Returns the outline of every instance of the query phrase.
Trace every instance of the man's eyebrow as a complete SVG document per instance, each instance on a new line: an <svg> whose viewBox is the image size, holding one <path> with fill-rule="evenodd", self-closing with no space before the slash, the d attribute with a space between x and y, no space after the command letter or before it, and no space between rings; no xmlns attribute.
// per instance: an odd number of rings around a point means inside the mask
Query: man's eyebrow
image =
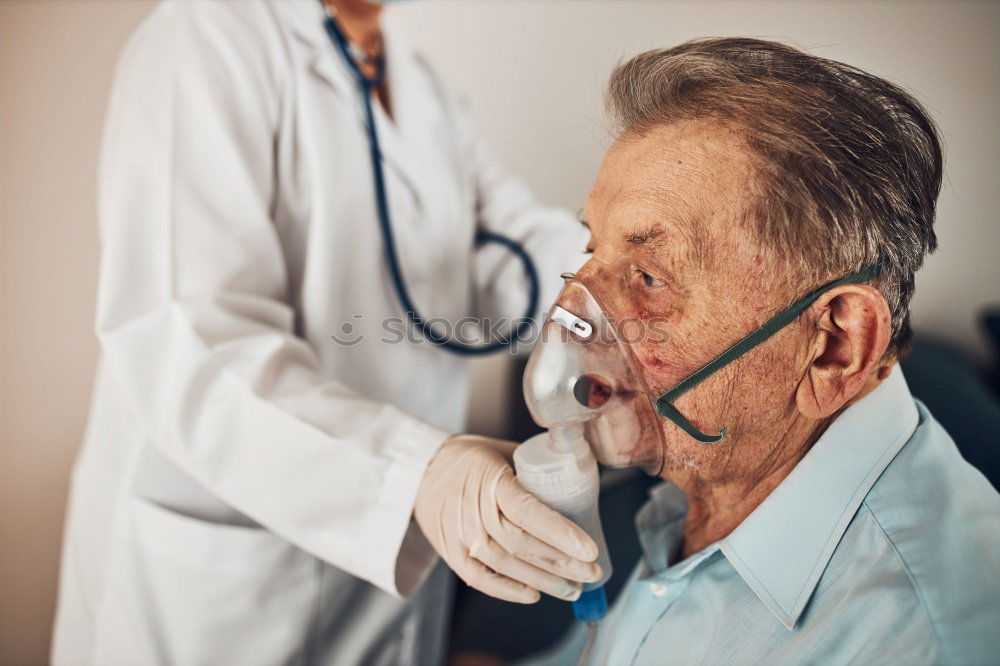
<svg viewBox="0 0 1000 666"><path fill-rule="evenodd" d="M590 224L586 219L582 209L577 212L577 219L582 226L589 230L590 228Z"/></svg>
<svg viewBox="0 0 1000 666"><path fill-rule="evenodd" d="M641 228L637 227L625 234L624 239L627 245L635 247L646 247L651 249L655 249L664 243L662 239L666 234L666 230L658 224L653 224Z"/></svg>

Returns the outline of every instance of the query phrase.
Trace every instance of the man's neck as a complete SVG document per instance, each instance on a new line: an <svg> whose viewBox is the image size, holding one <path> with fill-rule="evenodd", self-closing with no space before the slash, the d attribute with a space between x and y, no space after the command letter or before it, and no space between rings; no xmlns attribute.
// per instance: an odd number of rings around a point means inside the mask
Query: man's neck
<svg viewBox="0 0 1000 666"><path fill-rule="evenodd" d="M770 446L761 437L758 442L735 441L732 445L762 451L761 462L753 471L735 478L707 481L691 479L677 482L688 498L688 513L685 523L682 557L686 557L727 536L777 487L798 463L823 432L832 419L821 422L798 419L782 435L770 438Z"/></svg>

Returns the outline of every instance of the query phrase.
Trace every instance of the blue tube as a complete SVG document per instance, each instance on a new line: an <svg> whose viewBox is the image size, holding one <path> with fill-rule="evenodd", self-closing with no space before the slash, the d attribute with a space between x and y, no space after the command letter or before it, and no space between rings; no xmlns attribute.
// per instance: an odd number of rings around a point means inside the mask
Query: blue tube
<svg viewBox="0 0 1000 666"><path fill-rule="evenodd" d="M575 618L585 623L591 623L599 621L606 615L608 606L603 584L602 586L582 592L581 596L571 604Z"/></svg>

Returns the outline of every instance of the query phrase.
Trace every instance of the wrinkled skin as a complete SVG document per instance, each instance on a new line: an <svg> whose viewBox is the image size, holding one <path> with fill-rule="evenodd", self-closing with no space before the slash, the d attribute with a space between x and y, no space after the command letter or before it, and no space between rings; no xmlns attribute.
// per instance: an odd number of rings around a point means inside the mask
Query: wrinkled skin
<svg viewBox="0 0 1000 666"><path fill-rule="evenodd" d="M644 134L623 136L609 150L589 196L583 218L591 230L590 259L578 274L614 321L630 318L664 321L668 340L636 341L629 345L645 383L658 396L818 284L804 284L770 248L757 240L743 214L754 191L754 160L740 134L719 121L700 120L675 123ZM890 331L889 309L882 295L870 285L848 285L827 292L795 322L679 399L675 405L704 432L716 434L725 425L729 433L721 443L707 445L696 442L668 420L660 419L665 445L661 475L683 489L690 499L684 549L685 556L727 535L781 482L841 409L874 388L888 373L894 360L885 357Z"/></svg>

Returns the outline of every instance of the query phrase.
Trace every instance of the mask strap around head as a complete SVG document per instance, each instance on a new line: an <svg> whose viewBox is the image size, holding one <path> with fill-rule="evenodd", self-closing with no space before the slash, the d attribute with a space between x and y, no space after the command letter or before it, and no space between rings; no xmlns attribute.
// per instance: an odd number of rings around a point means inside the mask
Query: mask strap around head
<svg viewBox="0 0 1000 666"><path fill-rule="evenodd" d="M702 432L689 421L672 403L685 393L696 386L715 372L765 341L792 322L824 293L833 288L847 284L861 284L871 280L879 275L881 268L879 264L873 264L859 271L845 276L820 287L780 312L762 325L683 380L676 386L659 397L656 401L656 408L660 415L670 420L695 440L704 443L714 443L723 439L728 431L723 427L718 435L709 435Z"/></svg>

